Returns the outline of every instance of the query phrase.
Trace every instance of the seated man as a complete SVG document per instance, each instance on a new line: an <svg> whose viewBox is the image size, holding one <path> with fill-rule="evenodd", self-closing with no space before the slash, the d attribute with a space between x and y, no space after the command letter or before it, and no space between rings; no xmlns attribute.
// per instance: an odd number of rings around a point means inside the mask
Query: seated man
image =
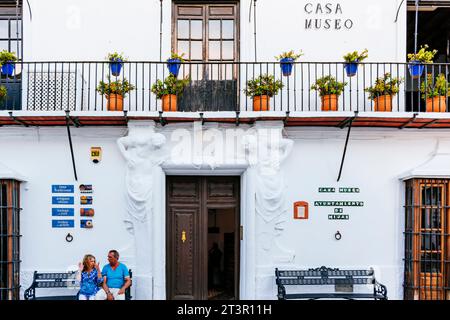
<svg viewBox="0 0 450 320"><path fill-rule="evenodd" d="M119 257L119 253L115 250L110 250L108 254L108 258L109 264L105 265L102 270L103 282L102 287L103 289L99 290L96 296L96 300L125 300L125 290L130 287L131 283L129 272L127 267L123 264L118 261Z"/></svg>

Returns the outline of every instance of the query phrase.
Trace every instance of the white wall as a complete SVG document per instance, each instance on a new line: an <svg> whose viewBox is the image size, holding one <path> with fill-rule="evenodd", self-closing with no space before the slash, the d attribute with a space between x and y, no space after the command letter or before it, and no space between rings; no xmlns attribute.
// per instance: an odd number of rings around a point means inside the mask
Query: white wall
<svg viewBox="0 0 450 320"><path fill-rule="evenodd" d="M289 210L286 234L282 241L284 247L293 249L296 253L295 264L304 267L336 266L355 267L374 267L378 281L387 286L389 299L402 299L403 269L404 194L403 184L399 179L400 175L410 169L418 166L427 160L436 146L437 136L448 137L448 133L385 130L373 129L352 129L342 173L341 180L337 181L347 130L314 130L300 129L287 130L289 136L295 137L295 146L284 167L284 171L289 180L287 189ZM364 207L344 207L344 214L349 214L351 218L347 221L328 220L328 214L333 214L334 207L315 207L313 202L325 200L350 201L364 201ZM293 220L292 203L297 201L307 201L309 205L309 220ZM344 194L330 194L317 192L319 187L335 187L337 192L339 187L360 187L360 193ZM338 230L343 238L338 242L334 236Z"/></svg>
<svg viewBox="0 0 450 320"><path fill-rule="evenodd" d="M366 47L369 51L369 62L397 62L405 61L406 39L406 5L401 9L398 21L394 23L397 9L401 1L383 0L338 0L324 1L310 0L306 1L288 0L281 1L257 1L257 22L259 58L262 61L273 61L273 56L278 55L281 51L296 50L302 49L305 54L300 60L307 61L342 61L342 55L355 50L361 51ZM333 28L327 29L322 28L318 30L305 29L305 19L342 19L342 23L349 18L353 21L353 27L349 29L334 30ZM329 2L334 13L328 15L325 6ZM342 12L335 13L337 4L341 4ZM320 4L323 12L317 14L317 4ZM309 2L313 6L306 6ZM307 11L313 13L308 15Z"/></svg>
<svg viewBox="0 0 450 320"><path fill-rule="evenodd" d="M120 260L132 268L134 263L134 251L133 238L126 230L122 221L125 216L123 193L124 179L124 162L116 146L116 140L126 132L123 128L99 128L91 130L71 128L72 134L78 178L78 183L74 178L66 128L19 128L3 129L0 133L0 161L8 167L17 168L26 178L28 182L22 184L21 193L21 232L23 236L21 240L21 266L23 289L29 287L33 270L48 271L61 271L76 268L84 254L90 253L94 255L103 267L107 262L107 252L112 249L117 249L121 255ZM75 228L60 229L52 228L52 207L59 207L52 205L52 184L75 184L75 205L66 207L75 207L75 217L70 219L75 219ZM77 189L80 184L93 184L93 206L82 206L94 208L96 214L92 218L94 225L93 229L80 229L80 199ZM103 160L96 165L90 161L90 150L91 146L101 146L103 151ZM73 236L73 240L70 244L64 239L69 231ZM63 217L54 217L54 219L66 219Z"/></svg>
<svg viewBox="0 0 450 320"><path fill-rule="evenodd" d="M387 286L390 299L402 299L403 263L403 184L399 179L400 175L428 160L439 138L442 144L450 145L449 131L417 130L391 130L354 128L349 143L341 181L336 182L345 140L346 131L337 129L289 128L286 135L295 141L293 151L284 164L282 170L286 177L286 201L287 211L285 229L278 240L281 246L295 253L294 267L318 267L322 265L340 267L374 267L379 281ZM1 152L0 160L3 164L26 177L28 182L23 184L21 198L21 232L22 284L25 288L29 285L31 272L35 270L64 270L78 263L85 253L93 253L102 264L106 263L106 252L115 247L122 255L122 260L132 268L135 262L133 238L125 229L123 219L125 214L124 185L125 164L116 147L116 139L125 134L124 128L72 128L73 139L79 182L74 181L69 147L65 128L4 128L0 131L0 150L10 150ZM51 184L93 184L94 190L94 228L90 230L79 229L78 200L75 205L76 229L51 229ZM364 201L364 207L345 207L343 212L350 215L349 221L334 221L326 219L334 207L314 207L314 200L351 200ZM292 204L297 201L306 201L310 203L309 220L293 220ZM273 269L269 266L266 276L270 285L266 287L257 287L256 298L274 298ZM318 194L318 187L358 187L362 191L358 194ZM103 161L96 165L90 162L90 146L101 146L103 150ZM71 244L64 240L68 231L75 237ZM339 242L334 239L334 233L339 230L343 237ZM257 234L265 230L256 230Z"/></svg>
<svg viewBox="0 0 450 320"><path fill-rule="evenodd" d="M107 54L114 51L123 52L131 60L157 60L159 56L159 1L155 0L150 1L136 0L125 3L118 0L62 0L29 0L32 12L32 21L30 18L28 9L24 8L24 61L71 60L84 60L103 61Z"/></svg>
<svg viewBox="0 0 450 320"><path fill-rule="evenodd" d="M369 48L370 61L404 61L406 45L406 5L401 9L398 21L394 22L400 0L367 0L363 2L356 0L300 1L294 0L272 1L257 1L257 23L258 61L274 61L274 57L282 51L303 49L305 54L302 61L340 61L345 52ZM160 0L133 0L126 3L118 0L29 0L32 12L32 20L27 8L24 8L24 61L57 60L103 60L107 53L113 51L123 52L132 60L157 61L159 56ZM250 0L242 0L240 4L241 30L241 61L254 61L253 11L249 20ZM305 30L305 19L352 19L354 26L349 30L331 30ZM171 0L163 0L163 60L170 52L171 28ZM306 9L317 8L316 4L321 4L324 14L309 14L304 10L307 3L315 5ZM325 3L331 3L335 13L337 4L341 5L342 13L326 14Z"/></svg>

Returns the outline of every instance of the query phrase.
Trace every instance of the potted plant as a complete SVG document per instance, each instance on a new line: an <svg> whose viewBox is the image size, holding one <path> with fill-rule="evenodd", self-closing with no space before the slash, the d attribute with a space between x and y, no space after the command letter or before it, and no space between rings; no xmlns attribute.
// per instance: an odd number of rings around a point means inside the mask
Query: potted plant
<svg viewBox="0 0 450 320"><path fill-rule="evenodd" d="M430 47L429 46L425 44L425 45L420 47L422 48L416 53L408 54L407 56L410 62L408 66L409 71L412 78L415 79L419 78L422 74L425 66L423 65L426 63L432 63L434 57L437 52L437 50L431 50L433 51L426 50Z"/></svg>
<svg viewBox="0 0 450 320"><path fill-rule="evenodd" d="M403 78L393 78L390 73L385 73L383 77L377 78L374 85L365 89L365 91L369 93L369 99L374 101L374 111L392 111L392 101L393 97L399 92L399 84L403 83Z"/></svg>
<svg viewBox="0 0 450 320"><path fill-rule="evenodd" d="M108 82L100 81L98 86L96 89L101 95L105 95L108 101L107 104L107 110L112 111L123 111L123 99L127 93L135 89L133 85L129 83L127 79L112 81L112 83L108 75Z"/></svg>
<svg viewBox="0 0 450 320"><path fill-rule="evenodd" d="M107 57L107 58L110 63L109 65L110 65L111 74L116 77L119 76L123 65L123 62L127 61L122 54L120 54L116 52L112 53L109 53Z"/></svg>
<svg viewBox="0 0 450 320"><path fill-rule="evenodd" d="M356 75L358 67L359 62L361 62L365 59L368 58L368 50L366 49L360 53L358 53L358 51L351 52L346 54L343 58L345 60L346 64L344 64L344 67L346 71L348 77L352 77L352 76Z"/></svg>
<svg viewBox="0 0 450 320"><path fill-rule="evenodd" d="M433 83L432 74L427 74L427 80L422 82L420 91L423 93L422 98L426 100L426 112L446 112L446 100L449 95L450 97L450 91L449 84L444 74L440 74L436 77Z"/></svg>
<svg viewBox="0 0 450 320"><path fill-rule="evenodd" d="M293 50L290 51L281 53L279 56L276 56L275 59L279 60L281 69L284 76L290 76L292 72L293 66L293 62L297 60L297 59L304 54L301 51L299 54L295 54Z"/></svg>
<svg viewBox="0 0 450 320"><path fill-rule="evenodd" d="M178 55L177 53L173 52L172 52L170 57L171 58L167 59L167 66L169 70L170 73L176 77L178 76L179 71L181 63L185 61L183 58L184 54Z"/></svg>
<svg viewBox="0 0 450 320"><path fill-rule="evenodd" d="M283 83L279 80L275 80L273 75L264 74L252 80L247 81L247 87L243 90L246 95L253 97L253 111L268 111L270 107L270 97L277 95L279 91L284 87Z"/></svg>
<svg viewBox="0 0 450 320"><path fill-rule="evenodd" d="M177 79L176 75L171 74L162 81L158 79L152 86L151 91L155 94L157 98L162 100L162 107L164 112L173 111L177 111L177 96L182 94L184 90L185 86L187 86L190 80L188 77L181 79Z"/></svg>
<svg viewBox="0 0 450 320"><path fill-rule="evenodd" d="M7 88L5 86L1 85L0 88L0 105L1 107L6 99L7 95Z"/></svg>
<svg viewBox="0 0 450 320"><path fill-rule="evenodd" d="M319 91L319 94L321 98L322 104L322 111L337 111L338 107L338 98L343 92L344 88L347 84L347 82L338 82L335 78L330 75L323 77L316 80L315 84L311 86L311 90L315 90Z"/></svg>
<svg viewBox="0 0 450 320"><path fill-rule="evenodd" d="M13 75L15 67L14 63L18 60L17 57L14 52L10 52L6 50L2 50L0 53L0 57L1 71L4 74L11 76Z"/></svg>

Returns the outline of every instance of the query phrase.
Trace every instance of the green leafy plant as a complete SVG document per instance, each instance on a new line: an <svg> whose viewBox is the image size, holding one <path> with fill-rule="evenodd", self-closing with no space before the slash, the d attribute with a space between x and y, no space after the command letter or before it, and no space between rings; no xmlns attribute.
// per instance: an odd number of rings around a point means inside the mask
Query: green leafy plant
<svg viewBox="0 0 450 320"><path fill-rule="evenodd" d="M339 82L333 77L329 75L324 77L323 77L316 80L315 84L311 85L311 90L314 90L319 91L319 95L322 97L323 96L335 94L339 96L343 93L344 88L347 84L347 82Z"/></svg>
<svg viewBox="0 0 450 320"><path fill-rule="evenodd" d="M123 53L119 53L115 52L113 53L109 53L106 59L111 62L116 62L120 60L123 62L128 60L124 57Z"/></svg>
<svg viewBox="0 0 450 320"><path fill-rule="evenodd" d="M178 79L172 74L171 74L163 80L165 81L158 80L152 85L151 92L155 94L159 100L162 96L171 94L176 95L180 95L183 93L184 89L189 83L190 79L187 77L183 79Z"/></svg>
<svg viewBox="0 0 450 320"><path fill-rule="evenodd" d="M126 94L135 89L134 85L130 84L127 79L112 81L111 81L109 75L108 78L108 82L100 81L98 86L96 89L100 94L108 96L111 94L116 94L121 95L125 98Z"/></svg>
<svg viewBox="0 0 450 320"><path fill-rule="evenodd" d="M427 80L422 82L420 90L422 94L423 99L429 98L433 98L439 96L450 96L450 91L449 84L444 74L440 74L436 77L434 83L432 78L432 74L427 74Z"/></svg>
<svg viewBox="0 0 450 320"><path fill-rule="evenodd" d="M247 81L247 87L242 91L248 96L253 96L251 97L258 96L267 95L271 97L278 94L279 90L280 90L284 87L283 83L279 80L275 80L273 75L264 74L252 80Z"/></svg>
<svg viewBox="0 0 450 320"><path fill-rule="evenodd" d="M366 49L360 53L357 52L359 51L350 52L343 56L343 59L347 62L361 62L367 58L368 58L368 49Z"/></svg>
<svg viewBox="0 0 450 320"><path fill-rule="evenodd" d="M179 62L183 62L185 61L183 57L184 55L184 53L183 53L180 55L179 56L176 52L172 52L170 58L169 56L168 60L173 59L177 59L181 61Z"/></svg>
<svg viewBox="0 0 450 320"><path fill-rule="evenodd" d="M281 53L280 55L276 56L275 55L275 59L280 60L286 58L290 58L294 60L294 61L296 60L303 55L304 55L301 50L298 54L295 54L293 50L290 51Z"/></svg>
<svg viewBox="0 0 450 320"><path fill-rule="evenodd" d="M3 65L7 63L14 62L16 62L18 59L15 53L16 52L10 52L6 50L2 50L0 53L0 64Z"/></svg>
<svg viewBox="0 0 450 320"><path fill-rule="evenodd" d="M421 48L416 54L412 53L407 55L408 58L410 62L413 61L418 61L424 63L432 63L435 55L438 51L436 50L431 50L433 51L426 50L430 47L429 46L425 44L424 46L421 46Z"/></svg>
<svg viewBox="0 0 450 320"><path fill-rule="evenodd" d="M7 94L7 90L5 86L1 85L3 86L0 86L0 100L4 100L2 99L6 98Z"/></svg>
<svg viewBox="0 0 450 320"><path fill-rule="evenodd" d="M390 73L385 73L383 77L377 78L374 85L365 89L365 91L369 93L369 99L372 100L380 96L387 95L396 95L399 91L399 84L403 83L403 78L393 78Z"/></svg>

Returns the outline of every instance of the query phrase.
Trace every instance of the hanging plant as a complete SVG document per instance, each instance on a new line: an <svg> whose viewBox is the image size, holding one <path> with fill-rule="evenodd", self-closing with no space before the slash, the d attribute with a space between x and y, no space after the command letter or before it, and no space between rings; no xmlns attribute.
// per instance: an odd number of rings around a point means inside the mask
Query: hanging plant
<svg viewBox="0 0 450 320"><path fill-rule="evenodd" d="M355 51L347 54L342 58L347 62L344 66L348 77L352 77L352 76L356 75L358 68L358 64L367 58L368 58L368 50L366 49L360 53L357 52L359 51Z"/></svg>

